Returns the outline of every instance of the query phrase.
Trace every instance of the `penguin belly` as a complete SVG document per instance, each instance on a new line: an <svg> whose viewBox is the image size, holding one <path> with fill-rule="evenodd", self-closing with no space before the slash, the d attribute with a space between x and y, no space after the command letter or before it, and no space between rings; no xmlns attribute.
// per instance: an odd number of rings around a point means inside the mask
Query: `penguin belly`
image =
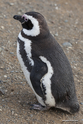
<svg viewBox="0 0 83 124"><path fill-rule="evenodd" d="M45 63L46 63L48 70L48 72L42 77L41 82L41 83L45 89L45 98L46 96L45 104L50 107L55 107L55 100L52 94L51 85L52 81L51 83L51 78L54 72L53 73L53 69L50 62L43 56L40 56L40 59Z"/></svg>
<svg viewBox="0 0 83 124"><path fill-rule="evenodd" d="M27 44L25 46L27 47L23 49L25 50L27 55L26 58L27 63L29 63L28 67L29 65L30 69L29 67L28 69L26 65L28 65L24 62L22 54L24 52L22 48L22 52L21 54L21 49L20 42L23 42L25 44L25 38L22 37L20 32L18 37L19 38L17 42L17 57L21 66L23 72L28 83L36 96L36 97L38 101L42 106L46 106L42 98L42 97L39 96L35 91L32 85L30 78L30 71L33 66L34 66L34 62L31 58L31 41L27 39L26 38L27 42L26 41ZM27 48L28 51L26 51ZM24 54L23 54L24 56L26 55Z"/></svg>

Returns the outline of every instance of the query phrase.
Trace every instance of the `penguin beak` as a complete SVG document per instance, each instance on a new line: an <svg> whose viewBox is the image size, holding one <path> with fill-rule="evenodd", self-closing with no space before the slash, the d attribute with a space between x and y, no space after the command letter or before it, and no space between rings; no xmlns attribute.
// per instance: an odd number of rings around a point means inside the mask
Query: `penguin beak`
<svg viewBox="0 0 83 124"><path fill-rule="evenodd" d="M25 22L24 18L22 16L18 15L14 15L13 18L16 20L20 21L22 25L23 24L25 23Z"/></svg>

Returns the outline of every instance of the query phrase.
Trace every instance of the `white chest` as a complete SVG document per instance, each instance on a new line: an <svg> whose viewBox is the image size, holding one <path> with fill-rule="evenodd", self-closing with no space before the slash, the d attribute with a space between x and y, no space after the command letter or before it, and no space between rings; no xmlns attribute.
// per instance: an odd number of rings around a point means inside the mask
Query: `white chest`
<svg viewBox="0 0 83 124"><path fill-rule="evenodd" d="M37 94L36 93L33 88L32 84L31 83L30 77L30 73L27 69L27 68L24 63L23 59L20 53L20 44L21 43L17 42L17 57L21 66L23 72L28 83L36 96L38 101L40 102L38 103L42 103L40 104L45 105L41 97ZM22 37L20 32L19 35L20 36L18 36L21 41L24 42L24 49L27 54L27 59L28 57L30 66L34 66L34 62L31 57L32 57L31 52L31 41Z"/></svg>

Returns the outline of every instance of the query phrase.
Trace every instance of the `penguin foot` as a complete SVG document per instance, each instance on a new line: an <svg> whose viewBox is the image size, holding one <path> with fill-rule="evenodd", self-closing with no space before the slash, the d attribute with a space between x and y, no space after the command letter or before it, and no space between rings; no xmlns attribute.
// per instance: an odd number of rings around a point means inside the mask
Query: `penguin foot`
<svg viewBox="0 0 83 124"><path fill-rule="evenodd" d="M34 110L32 109L37 110L41 110L42 111L47 110L51 107L43 106L39 103L38 104L34 104L30 105L33 106L29 109Z"/></svg>

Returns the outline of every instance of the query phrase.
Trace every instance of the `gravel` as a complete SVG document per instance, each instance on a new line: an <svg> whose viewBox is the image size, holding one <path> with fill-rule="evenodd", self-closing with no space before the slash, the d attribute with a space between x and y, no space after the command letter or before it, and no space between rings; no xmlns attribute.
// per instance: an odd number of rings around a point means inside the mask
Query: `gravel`
<svg viewBox="0 0 83 124"><path fill-rule="evenodd" d="M62 0L31 0L23 0L25 1L19 0L20 1L12 0L1 0L0 3L0 124L59 124L66 123L61 121L64 120L78 120L78 122L66 122L69 124L73 123L76 124L82 124L83 122L83 91L83 1L81 0L77 0L73 1L67 0L62 1ZM26 82L26 80L23 74L16 55L16 49L17 41L16 43L17 37L19 32L22 28L19 22L18 22L13 19L13 15L18 14L23 14L28 11L34 11L34 10L39 12L43 14L45 17L47 21L50 30L53 35L60 45L61 45L69 60L73 71L74 78L76 89L77 97L80 104L80 111L77 113L73 115L74 114L71 115L67 113L60 110L56 109L53 108L47 111L38 111L30 110L30 105L37 102L36 98L31 89Z"/></svg>

